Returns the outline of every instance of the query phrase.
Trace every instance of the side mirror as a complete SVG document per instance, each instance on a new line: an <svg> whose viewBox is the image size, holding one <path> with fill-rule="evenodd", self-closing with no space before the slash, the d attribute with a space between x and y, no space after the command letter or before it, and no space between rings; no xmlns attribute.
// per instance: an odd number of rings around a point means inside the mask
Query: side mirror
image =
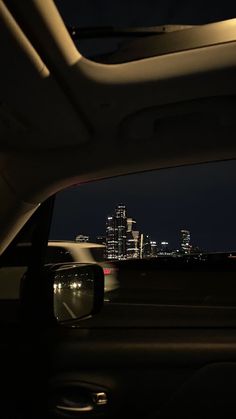
<svg viewBox="0 0 236 419"><path fill-rule="evenodd" d="M59 264L53 265L50 269L52 275L53 289L54 315L59 323L63 323L69 321L73 321L87 317L100 311L103 305L104 293L104 278L103 269L99 266L95 264L79 264L75 263L71 264Z"/></svg>

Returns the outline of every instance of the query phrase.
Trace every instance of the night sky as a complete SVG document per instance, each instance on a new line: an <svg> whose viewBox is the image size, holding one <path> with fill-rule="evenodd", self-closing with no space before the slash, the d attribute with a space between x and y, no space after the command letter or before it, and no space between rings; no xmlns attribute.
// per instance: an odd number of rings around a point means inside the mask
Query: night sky
<svg viewBox="0 0 236 419"><path fill-rule="evenodd" d="M191 231L192 244L197 245L208 251L219 251L236 250L236 196L235 192L236 178L236 162L223 162L212 164L161 170L153 172L126 176L84 185L61 192L57 198L51 232L51 239L74 239L77 234L89 234L92 240L98 235L105 233L105 224L106 216L113 213L116 205L121 202L127 206L129 216L135 218L137 222L137 228L142 232L150 235L153 240L169 242L171 248L179 248L179 230L185 228ZM176 23L181 24L197 24L236 17L236 2L228 1L218 1L207 2L202 0L194 1L157 1L115 0L111 1L97 0L57 0L56 2L67 24L86 26L147 26ZM91 42L89 46L91 53Z"/></svg>
<svg viewBox="0 0 236 419"><path fill-rule="evenodd" d="M164 0L160 1L156 0L70 0L55 0L56 3L65 21L69 24L84 26L138 26L140 25L147 26L167 24L199 24L232 18L236 16L236 6L235 1L226 0L222 1L216 0L200 0L196 1L186 0Z"/></svg>

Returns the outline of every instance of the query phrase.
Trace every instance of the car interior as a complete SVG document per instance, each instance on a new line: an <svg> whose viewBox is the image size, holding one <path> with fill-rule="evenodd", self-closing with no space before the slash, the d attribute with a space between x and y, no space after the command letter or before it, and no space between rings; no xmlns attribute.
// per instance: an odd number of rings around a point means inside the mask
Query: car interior
<svg viewBox="0 0 236 419"><path fill-rule="evenodd" d="M1 370L0 417L4 419L100 417L109 418L183 418L234 417L236 410L235 390L236 374L236 348L235 267L233 258L227 266L212 263L208 269L165 264L147 268L170 288L176 280L181 282L184 275L194 282L189 288L193 294L205 283L219 295L224 297L221 302L200 306L193 304L173 304L169 301L143 307L118 305L112 322L111 306L103 305L102 269L90 267L94 283L91 316L60 322L55 316L53 305L53 280L67 272L44 268L56 194L68 187L141 172L236 159L235 127L236 93L236 19L170 31L161 34L153 29L146 38L130 36L128 44L117 51L86 57L79 50L79 39L74 42L72 29L68 28L54 0L0 0L1 67L0 72L0 311L1 336L0 347ZM30 244L28 258L14 260L16 246L26 242ZM131 290L138 295L138 285L134 282ZM92 285L85 277L86 292Z"/></svg>

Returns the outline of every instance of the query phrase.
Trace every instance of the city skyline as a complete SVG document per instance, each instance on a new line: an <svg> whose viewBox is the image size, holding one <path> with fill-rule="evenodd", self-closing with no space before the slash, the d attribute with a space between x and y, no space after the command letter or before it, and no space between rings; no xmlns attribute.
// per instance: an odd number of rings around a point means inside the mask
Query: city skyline
<svg viewBox="0 0 236 419"><path fill-rule="evenodd" d="M179 231L183 229L190 230L192 235L192 244L197 245L202 249L209 252L220 251L234 251L236 248L235 244L236 230L235 216L236 210L236 197L234 191L234 187L236 179L236 161L223 162L174 168L125 176L83 184L60 192L56 198L50 238L57 240L74 240L75 236L81 233L89 235L94 241L98 235L104 234L105 228L105 218L119 202L124 202L133 218L138 221L139 229L150 233L155 241L167 241L173 249L179 246Z"/></svg>
<svg viewBox="0 0 236 419"><path fill-rule="evenodd" d="M91 240L87 234L81 233L75 237L75 241L82 242L89 242L93 241L106 246L105 255L107 259L114 260L132 259L156 257L159 255L167 255L188 254L201 251L199 248L192 246L191 241L191 235L189 230L183 229L179 230L180 243L177 249L171 248L168 242L161 240L163 241L158 242L154 240L152 234L138 230L138 222L133 218L131 218L127 206L123 203L119 203L114 207L112 214L106 215L106 230L103 235L97 236L95 240Z"/></svg>

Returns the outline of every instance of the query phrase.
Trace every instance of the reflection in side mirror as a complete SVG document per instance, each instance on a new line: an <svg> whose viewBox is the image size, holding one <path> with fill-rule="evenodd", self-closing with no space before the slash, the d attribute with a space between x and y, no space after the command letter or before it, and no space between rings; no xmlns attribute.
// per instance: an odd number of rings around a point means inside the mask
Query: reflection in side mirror
<svg viewBox="0 0 236 419"><path fill-rule="evenodd" d="M100 266L93 264L88 265L80 264L61 264L52 266L53 272L54 315L59 322L71 321L80 319L96 313L102 309L104 292L104 276L102 268Z"/></svg>

